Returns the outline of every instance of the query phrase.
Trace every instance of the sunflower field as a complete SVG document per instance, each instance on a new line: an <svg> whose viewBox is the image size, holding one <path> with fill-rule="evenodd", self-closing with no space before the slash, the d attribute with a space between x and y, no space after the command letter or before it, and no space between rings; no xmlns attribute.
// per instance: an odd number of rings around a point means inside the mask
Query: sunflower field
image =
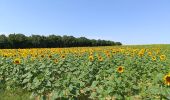
<svg viewBox="0 0 170 100"><path fill-rule="evenodd" d="M109 46L107 47L92 47L70 48L47 48L25 49L0 49L0 92L5 91L11 91L21 89L25 92L30 94L30 97L26 99L41 100L106 100L141 100L145 99L152 100L166 100L170 99L170 48L166 46L121 46L115 47Z"/></svg>

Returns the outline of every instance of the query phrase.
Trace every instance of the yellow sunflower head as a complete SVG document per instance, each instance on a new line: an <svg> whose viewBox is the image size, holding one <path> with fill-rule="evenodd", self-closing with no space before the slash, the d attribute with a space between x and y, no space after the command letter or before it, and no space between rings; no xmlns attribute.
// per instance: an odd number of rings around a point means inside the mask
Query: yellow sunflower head
<svg viewBox="0 0 170 100"><path fill-rule="evenodd" d="M122 66L120 66L117 68L117 72L122 73L124 71L124 67Z"/></svg>
<svg viewBox="0 0 170 100"><path fill-rule="evenodd" d="M41 54L41 58L44 58L46 56L42 55Z"/></svg>
<svg viewBox="0 0 170 100"><path fill-rule="evenodd" d="M54 62L57 63L58 63L58 59L55 59Z"/></svg>
<svg viewBox="0 0 170 100"><path fill-rule="evenodd" d="M111 55L112 54L108 53L106 54L109 59L111 56Z"/></svg>
<svg viewBox="0 0 170 100"><path fill-rule="evenodd" d="M52 58L52 55L48 55L48 58Z"/></svg>
<svg viewBox="0 0 170 100"><path fill-rule="evenodd" d="M94 55L93 54L93 52L90 52L90 56Z"/></svg>
<svg viewBox="0 0 170 100"><path fill-rule="evenodd" d="M114 50L113 49L112 54L116 54L116 51Z"/></svg>
<svg viewBox="0 0 170 100"><path fill-rule="evenodd" d="M99 55L98 60L102 62L103 60L104 59L100 56Z"/></svg>
<svg viewBox="0 0 170 100"><path fill-rule="evenodd" d="M65 55L61 55L61 58L64 59L65 57Z"/></svg>
<svg viewBox="0 0 170 100"><path fill-rule="evenodd" d="M164 77L164 83L169 86L170 86L170 74L166 75Z"/></svg>
<svg viewBox="0 0 170 100"><path fill-rule="evenodd" d="M160 58L161 60L165 60L166 58L166 56L165 55L161 55Z"/></svg>
<svg viewBox="0 0 170 100"><path fill-rule="evenodd" d="M37 55L34 55L34 57L37 57Z"/></svg>
<svg viewBox="0 0 170 100"><path fill-rule="evenodd" d="M14 58L14 63L16 64L20 64L21 63L21 59L20 58L16 58L15 60Z"/></svg>
<svg viewBox="0 0 170 100"><path fill-rule="evenodd" d="M89 60L92 61L93 61L94 57L93 56L89 56Z"/></svg>
<svg viewBox="0 0 170 100"><path fill-rule="evenodd" d="M148 55L151 56L152 56L152 52L148 52Z"/></svg>
<svg viewBox="0 0 170 100"><path fill-rule="evenodd" d="M141 57L145 54L144 53L140 53L142 52L138 53L139 57Z"/></svg>
<svg viewBox="0 0 170 100"><path fill-rule="evenodd" d="M156 61L156 56L153 56L152 59L154 61Z"/></svg>
<svg viewBox="0 0 170 100"><path fill-rule="evenodd" d="M8 54L5 54L2 56L7 57L8 57Z"/></svg>

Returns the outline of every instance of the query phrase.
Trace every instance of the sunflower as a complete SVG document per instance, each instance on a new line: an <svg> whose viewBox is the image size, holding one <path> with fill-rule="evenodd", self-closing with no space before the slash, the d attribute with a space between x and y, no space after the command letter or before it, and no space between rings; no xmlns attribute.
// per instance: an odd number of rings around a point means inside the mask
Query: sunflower
<svg viewBox="0 0 170 100"><path fill-rule="evenodd" d="M161 60L165 60L166 58L166 56L165 55L161 55L160 58Z"/></svg>
<svg viewBox="0 0 170 100"><path fill-rule="evenodd" d="M116 54L116 50L115 52L113 49L112 54Z"/></svg>
<svg viewBox="0 0 170 100"><path fill-rule="evenodd" d="M94 55L93 54L93 52L90 52L90 56Z"/></svg>
<svg viewBox="0 0 170 100"><path fill-rule="evenodd" d="M34 57L37 57L37 55L34 55Z"/></svg>
<svg viewBox="0 0 170 100"><path fill-rule="evenodd" d="M109 59L111 57L110 53L108 53L106 54Z"/></svg>
<svg viewBox="0 0 170 100"><path fill-rule="evenodd" d="M98 58L99 61L103 61L103 59L100 55Z"/></svg>
<svg viewBox="0 0 170 100"><path fill-rule="evenodd" d="M156 57L154 55L152 58L153 61L156 61Z"/></svg>
<svg viewBox="0 0 170 100"><path fill-rule="evenodd" d="M21 59L20 58L16 58L15 60L14 58L14 63L16 64L20 64L21 63Z"/></svg>
<svg viewBox="0 0 170 100"><path fill-rule="evenodd" d="M117 69L118 72L121 73L125 70L124 69L123 66L119 66Z"/></svg>
<svg viewBox="0 0 170 100"><path fill-rule="evenodd" d="M62 57L64 60L65 56L66 55L61 55L61 59Z"/></svg>
<svg viewBox="0 0 170 100"><path fill-rule="evenodd" d="M107 96L106 98L105 96L105 100L111 100L112 99L111 96Z"/></svg>
<svg viewBox="0 0 170 100"><path fill-rule="evenodd" d="M84 94L86 92L82 89L80 89L80 93Z"/></svg>
<svg viewBox="0 0 170 100"><path fill-rule="evenodd" d="M142 57L144 55L145 51L145 49L141 49L138 54L138 56Z"/></svg>
<svg viewBox="0 0 170 100"><path fill-rule="evenodd" d="M52 55L48 55L49 58L52 58Z"/></svg>
<svg viewBox="0 0 170 100"><path fill-rule="evenodd" d="M58 59L55 59L54 62L57 63L58 63Z"/></svg>
<svg viewBox="0 0 170 100"><path fill-rule="evenodd" d="M152 56L152 52L148 52L148 55L151 56Z"/></svg>
<svg viewBox="0 0 170 100"><path fill-rule="evenodd" d="M8 57L8 55L6 54L2 55L5 57Z"/></svg>
<svg viewBox="0 0 170 100"><path fill-rule="evenodd" d="M166 75L164 77L164 83L169 86L170 86L170 74Z"/></svg>
<svg viewBox="0 0 170 100"><path fill-rule="evenodd" d="M139 52L138 55L140 57L141 57L145 54L143 52Z"/></svg>
<svg viewBox="0 0 170 100"><path fill-rule="evenodd" d="M42 58L44 58L44 55L41 55Z"/></svg>
<svg viewBox="0 0 170 100"><path fill-rule="evenodd" d="M92 61L93 61L94 57L93 56L89 56L89 60Z"/></svg>

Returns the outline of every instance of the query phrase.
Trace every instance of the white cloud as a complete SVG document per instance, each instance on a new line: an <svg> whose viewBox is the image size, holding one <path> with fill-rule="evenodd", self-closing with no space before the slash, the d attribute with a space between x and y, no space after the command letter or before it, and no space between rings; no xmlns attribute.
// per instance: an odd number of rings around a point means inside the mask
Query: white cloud
<svg viewBox="0 0 170 100"><path fill-rule="evenodd" d="M7 36L12 33L2 32L0 32L0 35L2 35L2 34Z"/></svg>

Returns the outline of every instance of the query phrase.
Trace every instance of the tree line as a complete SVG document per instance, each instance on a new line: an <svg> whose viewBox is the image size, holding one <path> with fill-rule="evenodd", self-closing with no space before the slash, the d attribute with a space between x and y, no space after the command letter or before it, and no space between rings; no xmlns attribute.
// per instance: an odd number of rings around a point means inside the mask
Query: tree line
<svg viewBox="0 0 170 100"><path fill-rule="evenodd" d="M41 35L36 35L26 36L23 34L17 34L13 33L15 34L9 34L8 36L4 35L5 34L0 35L0 48L2 49L6 49L6 48L10 49L17 48L46 48L67 47L76 47L93 46L109 46L122 45L121 42L117 42L106 40L102 40L88 39L85 37L81 37L77 38L73 36L69 36L65 35L64 36L54 35L45 36Z"/></svg>

